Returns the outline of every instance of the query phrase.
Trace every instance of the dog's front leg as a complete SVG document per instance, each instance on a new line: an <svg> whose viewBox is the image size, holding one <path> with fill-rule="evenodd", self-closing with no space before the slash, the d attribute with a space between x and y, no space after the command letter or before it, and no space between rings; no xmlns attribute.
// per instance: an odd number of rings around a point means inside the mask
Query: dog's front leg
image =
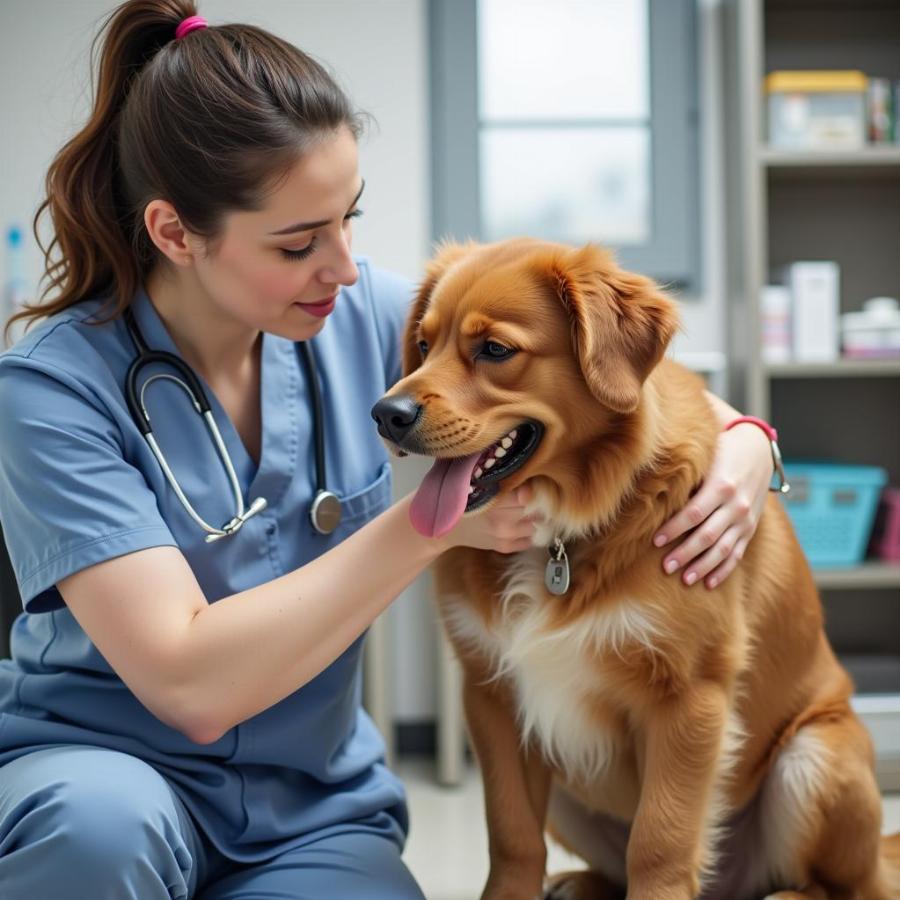
<svg viewBox="0 0 900 900"><path fill-rule="evenodd" d="M713 821L713 791L720 773L722 752L728 714L728 695L723 686L708 681L694 687L687 694L666 700L649 716L645 725L645 746L641 795L627 850L628 900L693 900L699 892L701 866L709 864L709 831Z"/></svg>
<svg viewBox="0 0 900 900"><path fill-rule="evenodd" d="M480 764L484 787L490 854L490 874L481 900L530 900L541 897L546 863L546 847L543 835L549 794L550 772L538 749L522 746L516 724L514 700L507 686L500 682L487 680L487 671L471 664L466 665L464 704L471 739Z"/></svg>

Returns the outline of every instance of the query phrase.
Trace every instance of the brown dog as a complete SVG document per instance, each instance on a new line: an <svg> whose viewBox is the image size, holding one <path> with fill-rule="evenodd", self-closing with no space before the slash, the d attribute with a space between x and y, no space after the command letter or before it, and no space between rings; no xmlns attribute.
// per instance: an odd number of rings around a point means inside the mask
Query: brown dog
<svg viewBox="0 0 900 900"><path fill-rule="evenodd" d="M675 306L648 279L620 270L607 253L522 239L490 245L446 246L429 267L406 329L405 376L374 409L382 434L402 450L437 457L412 506L413 522L425 534L446 533L463 514L530 480L547 523L534 550L512 556L459 548L442 556L435 571L442 617L465 672L465 714L484 777L492 865L485 898L535 898L543 889L546 829L589 863L589 870L556 876L547 892L552 897L645 900L757 900L761 897L900 899L900 837L881 839L881 799L874 779L872 741L848 704L853 686L826 641L816 587L781 505L772 498L738 570L715 591L665 577L651 537L694 493L713 459L718 429L698 378L662 356L677 325Z"/></svg>

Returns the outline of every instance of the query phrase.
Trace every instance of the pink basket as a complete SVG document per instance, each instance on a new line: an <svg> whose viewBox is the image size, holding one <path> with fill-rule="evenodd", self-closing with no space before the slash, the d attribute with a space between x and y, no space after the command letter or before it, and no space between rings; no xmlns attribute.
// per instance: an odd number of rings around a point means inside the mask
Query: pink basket
<svg viewBox="0 0 900 900"><path fill-rule="evenodd" d="M886 561L900 562L900 489L888 487L883 490L875 522L870 546L872 554L877 556Z"/></svg>

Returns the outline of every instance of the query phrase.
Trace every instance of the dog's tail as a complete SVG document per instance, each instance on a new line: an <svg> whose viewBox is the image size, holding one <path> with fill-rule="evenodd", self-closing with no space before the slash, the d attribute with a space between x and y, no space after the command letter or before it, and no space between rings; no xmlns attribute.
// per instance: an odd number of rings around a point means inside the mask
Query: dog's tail
<svg viewBox="0 0 900 900"><path fill-rule="evenodd" d="M865 896L875 900L900 900L900 832L894 835L882 837L878 876L874 890Z"/></svg>

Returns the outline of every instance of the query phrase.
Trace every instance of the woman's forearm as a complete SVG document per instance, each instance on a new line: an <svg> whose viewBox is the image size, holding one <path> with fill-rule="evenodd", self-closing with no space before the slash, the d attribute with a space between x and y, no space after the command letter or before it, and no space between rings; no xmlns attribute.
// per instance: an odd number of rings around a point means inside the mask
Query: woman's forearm
<svg viewBox="0 0 900 900"><path fill-rule="evenodd" d="M712 407L718 423L721 428L742 415L739 411L735 409L719 397L706 389L705 394Z"/></svg>
<svg viewBox="0 0 900 900"><path fill-rule="evenodd" d="M189 660L189 671L182 677L190 692L187 705L193 709L194 740L212 741L236 724L268 708L314 678L336 659L373 621L445 548L438 540L420 536L409 523L409 498L401 500L333 549L300 568L264 584L224 598L202 609L194 618L186 636L182 659Z"/></svg>

